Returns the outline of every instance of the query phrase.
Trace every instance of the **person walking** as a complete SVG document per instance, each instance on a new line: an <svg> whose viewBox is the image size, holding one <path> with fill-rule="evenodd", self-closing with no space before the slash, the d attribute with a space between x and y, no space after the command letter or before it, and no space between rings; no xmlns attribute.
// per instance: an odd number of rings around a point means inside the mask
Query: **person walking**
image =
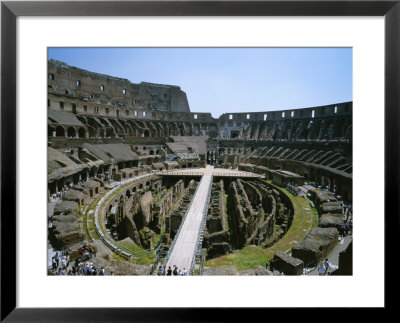
<svg viewBox="0 0 400 323"><path fill-rule="evenodd" d="M327 257L324 261L324 265L325 271L324 275L325 275L328 273L329 265L330 267Z"/></svg>
<svg viewBox="0 0 400 323"><path fill-rule="evenodd" d="M54 255L52 258L52 269L54 272L57 268L57 264Z"/></svg>
<svg viewBox="0 0 400 323"><path fill-rule="evenodd" d="M60 256L58 252L57 251L54 257L56 262L57 267L58 269L59 265Z"/></svg>
<svg viewBox="0 0 400 323"><path fill-rule="evenodd" d="M322 261L321 261L318 266L317 268L318 268L319 275L322 276L320 275L325 275L325 268Z"/></svg>

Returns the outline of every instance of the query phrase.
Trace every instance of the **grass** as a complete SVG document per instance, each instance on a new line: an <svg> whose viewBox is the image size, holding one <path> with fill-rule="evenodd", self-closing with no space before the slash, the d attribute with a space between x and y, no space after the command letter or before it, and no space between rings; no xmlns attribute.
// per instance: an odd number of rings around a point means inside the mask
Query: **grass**
<svg viewBox="0 0 400 323"><path fill-rule="evenodd" d="M312 214L312 228L314 228L318 226L318 224L319 218L318 213L316 209L310 206L310 207Z"/></svg>
<svg viewBox="0 0 400 323"><path fill-rule="evenodd" d="M303 239L312 226L316 211L310 206L307 200L299 196L295 196L285 189L277 186L268 181L267 182L283 192L289 197L293 204L295 210L292 224L287 232L279 241L269 248L265 248L254 246L247 246L230 254L226 255L206 261L204 265L206 267L235 267L238 271L253 269L258 265L264 266L269 263L276 251L288 252L291 248Z"/></svg>
<svg viewBox="0 0 400 323"><path fill-rule="evenodd" d="M139 252L145 250L134 243L127 241L118 241L117 244L123 249L130 252L130 253L134 253Z"/></svg>
<svg viewBox="0 0 400 323"><path fill-rule="evenodd" d="M124 241L120 241L119 240L118 245L122 249L135 255L136 258L135 258L129 262L141 265L149 265L153 263L155 258L155 256L154 252L150 251L148 251L138 246L133 242ZM139 253L136 255L134 254Z"/></svg>

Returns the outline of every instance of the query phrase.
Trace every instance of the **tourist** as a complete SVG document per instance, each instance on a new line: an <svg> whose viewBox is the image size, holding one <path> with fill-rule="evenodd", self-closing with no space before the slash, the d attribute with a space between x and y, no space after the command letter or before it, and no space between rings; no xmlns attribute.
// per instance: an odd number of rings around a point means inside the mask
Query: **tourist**
<svg viewBox="0 0 400 323"><path fill-rule="evenodd" d="M173 275L176 275L174 276L178 275L178 267L174 265Z"/></svg>
<svg viewBox="0 0 400 323"><path fill-rule="evenodd" d="M79 262L78 267L78 275L83 275L84 273L84 267L82 262Z"/></svg>
<svg viewBox="0 0 400 323"><path fill-rule="evenodd" d="M104 267L101 267L100 271L99 272L100 277L101 276L105 276L105 272Z"/></svg>
<svg viewBox="0 0 400 323"><path fill-rule="evenodd" d="M170 276L172 275L172 270L170 265L168 268L167 274L165 275Z"/></svg>
<svg viewBox="0 0 400 323"><path fill-rule="evenodd" d="M61 260L62 268L65 269L67 268L67 260L65 256L63 256Z"/></svg>
<svg viewBox="0 0 400 323"><path fill-rule="evenodd" d="M57 264L55 260L55 258L53 255L52 260L52 269L54 272L57 268Z"/></svg>
<svg viewBox="0 0 400 323"><path fill-rule="evenodd" d="M57 265L57 269L59 265L59 262L60 256L58 252L57 251L54 257Z"/></svg>
<svg viewBox="0 0 400 323"><path fill-rule="evenodd" d="M187 276L188 274L187 270L184 268L183 269L182 274L184 275L182 276Z"/></svg>
<svg viewBox="0 0 400 323"><path fill-rule="evenodd" d="M343 225L341 225L338 230L339 234L339 236L342 240L345 236L345 226Z"/></svg>
<svg viewBox="0 0 400 323"><path fill-rule="evenodd" d="M329 265L329 264L327 257L324 261L324 265L325 271L324 275L326 275L328 273Z"/></svg>
<svg viewBox="0 0 400 323"><path fill-rule="evenodd" d="M325 275L325 268L322 261L321 261L318 266L318 269L319 275Z"/></svg>
<svg viewBox="0 0 400 323"><path fill-rule="evenodd" d="M62 268L60 267L57 272L56 274L59 275L63 275Z"/></svg>

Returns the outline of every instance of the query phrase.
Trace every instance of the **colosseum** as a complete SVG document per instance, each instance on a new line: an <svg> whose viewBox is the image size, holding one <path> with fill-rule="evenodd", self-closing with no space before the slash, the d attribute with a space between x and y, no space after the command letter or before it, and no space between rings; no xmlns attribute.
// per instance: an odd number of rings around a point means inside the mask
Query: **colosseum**
<svg viewBox="0 0 400 323"><path fill-rule="evenodd" d="M318 275L322 261L328 259L324 274L352 275L352 102L333 103L328 105L290 110L231 113L227 112L215 119L210 113L191 112L186 94L179 86L140 82L136 84L124 79L83 70L55 60L48 60L48 275Z"/></svg>

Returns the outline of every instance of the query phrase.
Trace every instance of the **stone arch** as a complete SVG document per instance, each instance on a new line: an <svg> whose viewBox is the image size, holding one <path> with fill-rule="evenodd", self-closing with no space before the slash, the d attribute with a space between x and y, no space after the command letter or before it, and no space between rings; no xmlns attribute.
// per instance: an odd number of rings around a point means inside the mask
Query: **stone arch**
<svg viewBox="0 0 400 323"><path fill-rule="evenodd" d="M114 137L115 135L115 133L113 129L111 128L107 128L106 131L106 137Z"/></svg>
<svg viewBox="0 0 400 323"><path fill-rule="evenodd" d="M143 184L141 184L143 183L139 184L139 189L142 189L143 188Z"/></svg>
<svg viewBox="0 0 400 323"><path fill-rule="evenodd" d="M71 127L70 126L67 130L67 133L68 137L72 137L75 138L76 136L76 132L75 128Z"/></svg>
<svg viewBox="0 0 400 323"><path fill-rule="evenodd" d="M90 126L88 128L89 136L90 138L94 137L93 138L97 137L97 133L96 129Z"/></svg>
<svg viewBox="0 0 400 323"><path fill-rule="evenodd" d="M56 136L59 137L65 137L65 130L62 126L58 126L56 129Z"/></svg>
<svg viewBox="0 0 400 323"><path fill-rule="evenodd" d="M154 150L151 149L149 152L150 155L154 155Z"/></svg>
<svg viewBox="0 0 400 323"><path fill-rule="evenodd" d="M81 126L78 130L78 137L81 138L85 138L86 136L86 130L82 127Z"/></svg>
<svg viewBox="0 0 400 323"><path fill-rule="evenodd" d="M55 130L52 126L48 125L48 137L52 137L53 135L53 133Z"/></svg>

